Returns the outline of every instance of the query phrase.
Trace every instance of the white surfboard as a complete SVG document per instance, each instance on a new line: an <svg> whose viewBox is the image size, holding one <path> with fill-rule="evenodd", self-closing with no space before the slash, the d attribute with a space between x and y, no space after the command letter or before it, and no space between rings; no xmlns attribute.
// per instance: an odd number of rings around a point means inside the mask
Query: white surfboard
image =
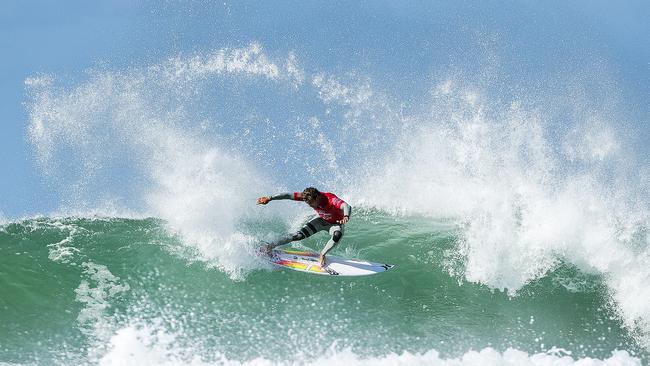
<svg viewBox="0 0 650 366"><path fill-rule="evenodd" d="M359 276L370 275L384 272L394 267L394 265L370 262L356 259L349 259L332 255L326 255L326 264L323 269L319 263L319 254L314 252L295 250L273 249L269 255L262 254L263 258L268 260L275 265L294 270L316 274L326 275L349 276Z"/></svg>

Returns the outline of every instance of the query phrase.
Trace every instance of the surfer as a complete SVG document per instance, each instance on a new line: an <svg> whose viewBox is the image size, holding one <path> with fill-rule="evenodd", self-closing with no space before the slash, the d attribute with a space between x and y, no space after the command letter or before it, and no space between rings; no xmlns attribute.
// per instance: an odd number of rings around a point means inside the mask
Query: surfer
<svg viewBox="0 0 650 366"><path fill-rule="evenodd" d="M331 237L321 252L319 260L321 267L325 266L326 260L326 254L334 248L340 241L344 233L344 226L349 220L351 210L351 206L332 193L326 192L319 192L316 188L308 187L303 192L285 193L269 196L264 196L257 199L257 204L265 205L273 200L283 200L290 199L298 201L304 201L315 210L318 216L310 220L297 232L283 237L276 241L262 247L266 252L270 252L274 248L291 242L305 239L317 232L327 230Z"/></svg>

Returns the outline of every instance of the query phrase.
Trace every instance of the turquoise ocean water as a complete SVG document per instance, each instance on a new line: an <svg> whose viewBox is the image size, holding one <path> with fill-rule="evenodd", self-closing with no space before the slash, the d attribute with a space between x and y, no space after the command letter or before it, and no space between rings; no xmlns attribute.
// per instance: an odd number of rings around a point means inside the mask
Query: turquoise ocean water
<svg viewBox="0 0 650 366"><path fill-rule="evenodd" d="M584 362L587 357L629 364L648 361L647 351L620 317L603 276L583 274L572 264L560 261L547 274L529 282L513 296L464 279L453 271L463 271L464 259L458 256L458 227L452 223L413 216L397 216L374 210L358 210L338 253L397 264L396 268L384 274L360 278L332 278L269 268L252 256L253 244L243 246L236 255L251 257L251 269L232 278L213 260L200 260L160 219L88 218L37 218L3 224L0 230L2 281L2 298L0 356L6 362L21 364L258 364L444 364L460 364L464 356L466 364L551 364L562 357ZM318 234L300 245L317 250L327 239ZM285 227L273 227L278 233Z"/></svg>

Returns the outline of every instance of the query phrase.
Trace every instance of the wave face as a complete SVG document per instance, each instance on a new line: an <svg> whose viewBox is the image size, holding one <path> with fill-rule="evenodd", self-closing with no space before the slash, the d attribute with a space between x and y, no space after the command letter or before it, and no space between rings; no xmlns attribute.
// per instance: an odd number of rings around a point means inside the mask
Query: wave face
<svg viewBox="0 0 650 366"><path fill-rule="evenodd" d="M182 237L169 233L164 222L158 219L93 218L38 218L5 224L0 229L3 300L2 304L0 342L2 360L23 364L218 364L234 365L307 364L475 364L591 364L599 359L611 364L635 365L647 361L648 353L634 338L608 299L607 281L601 276L583 274L571 264L561 264L546 276L525 286L515 298L476 283L459 283L439 260L455 249L459 228L449 223L363 210L356 213L354 229L347 232L345 255L397 263L394 273L356 279L313 276L291 271L271 271L267 264L253 259L256 268L242 280L233 281L227 273L212 267L194 250L188 250ZM311 236L303 246L317 250L326 239ZM287 228L278 223L268 226L277 233Z"/></svg>
<svg viewBox="0 0 650 366"><path fill-rule="evenodd" d="M584 70L559 77L551 95L512 88L499 94L490 69L476 76L453 71L430 78L425 96L405 100L380 81L352 71L338 75L307 65L293 52L273 56L256 42L241 47L212 49L123 70L94 69L75 81L61 81L51 74L27 78L28 133L36 162L62 202L60 210L41 218L3 221L2 234L7 294L2 351L11 362L50 361L112 364L129 357L151 357L162 352L160 363L314 363L348 359L352 362L462 363L465 358L523 359L533 364L546 357L646 360L650 342L650 215L648 167L635 139L639 126L610 104L616 90L602 70ZM355 280L326 279L285 272L271 272L252 255L257 244L298 228L310 212L305 206L279 202L263 208L252 205L257 196L314 186L337 193L356 209L339 252L399 265L393 273ZM303 244L318 250L324 238L315 238Z"/></svg>

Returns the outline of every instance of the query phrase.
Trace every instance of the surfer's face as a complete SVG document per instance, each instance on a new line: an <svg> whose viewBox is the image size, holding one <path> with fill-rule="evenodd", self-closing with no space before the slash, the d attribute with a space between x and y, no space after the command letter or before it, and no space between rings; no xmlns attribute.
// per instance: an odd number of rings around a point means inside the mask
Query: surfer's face
<svg viewBox="0 0 650 366"><path fill-rule="evenodd" d="M307 196L305 197L305 201L310 207L314 208L318 207L319 200L318 197Z"/></svg>

